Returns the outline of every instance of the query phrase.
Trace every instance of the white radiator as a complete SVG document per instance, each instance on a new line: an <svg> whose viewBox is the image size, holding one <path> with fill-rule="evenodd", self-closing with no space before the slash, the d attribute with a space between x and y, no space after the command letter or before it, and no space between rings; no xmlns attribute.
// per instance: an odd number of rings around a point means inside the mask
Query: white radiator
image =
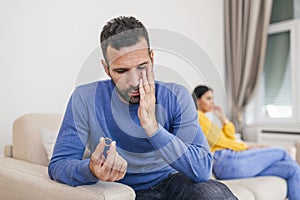
<svg viewBox="0 0 300 200"><path fill-rule="evenodd" d="M246 126L243 131L243 140L248 141L256 142L257 143L266 144L275 147L282 147L286 149L289 153L294 160L295 158L300 165L300 128L298 127L282 127L266 126L260 125L262 126L257 126L251 125L253 126Z"/></svg>
<svg viewBox="0 0 300 200"><path fill-rule="evenodd" d="M300 130L292 129L276 129L264 128L260 128L262 129L258 129L259 133L258 140L259 141L263 143L285 145L290 145L294 146L296 142L300 140Z"/></svg>
<svg viewBox="0 0 300 200"><path fill-rule="evenodd" d="M300 128L281 127L261 126L247 126L249 127L245 127L243 134L243 139L245 140L262 143L280 145L289 145L294 146L296 141L300 141Z"/></svg>

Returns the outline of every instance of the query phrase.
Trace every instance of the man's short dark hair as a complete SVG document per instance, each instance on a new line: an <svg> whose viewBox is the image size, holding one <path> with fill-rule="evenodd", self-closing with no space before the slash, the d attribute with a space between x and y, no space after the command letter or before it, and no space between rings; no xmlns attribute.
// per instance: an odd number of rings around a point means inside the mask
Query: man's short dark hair
<svg viewBox="0 0 300 200"><path fill-rule="evenodd" d="M108 65L107 54L107 50L108 46L110 46L115 49L119 50L123 47L127 47L132 46L140 42L142 38L144 38L148 44L148 48L150 47L149 42L149 38L147 30L141 22L135 18L131 16L127 17L123 16L112 19L111 21L110 21L104 26L100 36L101 47L104 58Z"/></svg>

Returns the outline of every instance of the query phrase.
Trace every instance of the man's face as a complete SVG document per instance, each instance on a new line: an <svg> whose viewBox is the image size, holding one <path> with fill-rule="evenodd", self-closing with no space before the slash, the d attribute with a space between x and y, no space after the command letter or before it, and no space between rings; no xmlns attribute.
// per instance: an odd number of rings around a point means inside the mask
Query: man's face
<svg viewBox="0 0 300 200"><path fill-rule="evenodd" d="M142 71L149 67L153 67L153 52L148 50L147 40L143 39L135 45L128 47L124 47L119 50L115 49L108 45L107 52L107 59L109 63L102 62L104 66L106 73L110 76L116 87L116 89L119 95L124 102L134 104L138 104L140 99L139 88L139 81L142 76Z"/></svg>

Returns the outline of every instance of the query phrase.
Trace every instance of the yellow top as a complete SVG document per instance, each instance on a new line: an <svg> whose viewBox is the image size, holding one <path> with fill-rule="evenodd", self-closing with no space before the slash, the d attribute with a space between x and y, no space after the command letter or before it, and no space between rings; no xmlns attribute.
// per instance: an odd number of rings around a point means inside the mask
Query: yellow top
<svg viewBox="0 0 300 200"><path fill-rule="evenodd" d="M226 149L230 149L236 151L240 151L245 150L247 149L247 145L245 143L236 141L235 134L235 129L234 125L230 122L224 124L222 129L221 129L206 116L202 111L198 111L198 120L203 131L207 139L210 146L212 152L219 150Z"/></svg>

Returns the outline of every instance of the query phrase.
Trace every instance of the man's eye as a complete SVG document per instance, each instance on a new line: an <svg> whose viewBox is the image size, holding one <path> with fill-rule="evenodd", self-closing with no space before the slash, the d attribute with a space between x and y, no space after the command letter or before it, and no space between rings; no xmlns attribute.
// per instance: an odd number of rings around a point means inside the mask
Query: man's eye
<svg viewBox="0 0 300 200"><path fill-rule="evenodd" d="M116 70L117 73L121 74L127 72L124 70Z"/></svg>
<svg viewBox="0 0 300 200"><path fill-rule="evenodd" d="M136 67L140 70L142 70L146 68L146 65L144 65Z"/></svg>

